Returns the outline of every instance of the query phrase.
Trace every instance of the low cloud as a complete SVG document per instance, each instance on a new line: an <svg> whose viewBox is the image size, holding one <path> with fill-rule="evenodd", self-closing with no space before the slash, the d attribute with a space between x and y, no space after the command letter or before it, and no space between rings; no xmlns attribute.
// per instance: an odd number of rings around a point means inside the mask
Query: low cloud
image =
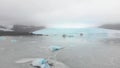
<svg viewBox="0 0 120 68"><path fill-rule="evenodd" d="M62 24L64 23L69 24L69 22L71 22L75 24L81 23L84 24L82 23L96 24L113 23L120 23L120 1L118 0L0 0L0 24L17 24L34 25L43 25L47 26L53 24Z"/></svg>

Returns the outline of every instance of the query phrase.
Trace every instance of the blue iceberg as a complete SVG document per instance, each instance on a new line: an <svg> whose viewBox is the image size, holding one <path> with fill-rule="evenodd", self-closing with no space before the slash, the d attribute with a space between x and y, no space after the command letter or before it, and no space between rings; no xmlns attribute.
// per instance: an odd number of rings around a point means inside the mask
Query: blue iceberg
<svg viewBox="0 0 120 68"><path fill-rule="evenodd" d="M63 49L63 47L59 46L55 45L57 46L50 46L50 50L53 52L55 52L61 49Z"/></svg>
<svg viewBox="0 0 120 68"><path fill-rule="evenodd" d="M0 37L0 40L5 40L7 38L5 37Z"/></svg>
<svg viewBox="0 0 120 68"><path fill-rule="evenodd" d="M37 59L32 62L32 66L36 67L45 68L51 68L49 64L48 65L48 60L47 60L44 58L39 58L41 59Z"/></svg>
<svg viewBox="0 0 120 68"><path fill-rule="evenodd" d="M16 43L18 41L16 40L11 40L12 43Z"/></svg>

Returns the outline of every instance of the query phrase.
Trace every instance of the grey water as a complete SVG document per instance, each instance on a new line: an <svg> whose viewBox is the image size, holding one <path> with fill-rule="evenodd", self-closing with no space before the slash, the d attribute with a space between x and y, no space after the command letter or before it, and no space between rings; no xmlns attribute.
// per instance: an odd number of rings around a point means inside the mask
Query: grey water
<svg viewBox="0 0 120 68"><path fill-rule="evenodd" d="M78 33L72 34L64 33L62 33L67 35L65 37L63 37L62 34L53 34L45 33L49 35L41 36L1 36L0 39L0 68L32 68L29 63L22 63L20 64L14 63L18 60L24 58L47 58L54 55L54 53L53 53L49 50L49 46L56 45L58 45L63 47L65 48L59 51L58 52L57 57L57 61L59 61L63 63L71 68L120 68L120 39L119 37L111 38L108 36L106 35L109 35L103 32L103 34L98 32L92 32L94 33L85 34L82 36L81 37Z"/></svg>

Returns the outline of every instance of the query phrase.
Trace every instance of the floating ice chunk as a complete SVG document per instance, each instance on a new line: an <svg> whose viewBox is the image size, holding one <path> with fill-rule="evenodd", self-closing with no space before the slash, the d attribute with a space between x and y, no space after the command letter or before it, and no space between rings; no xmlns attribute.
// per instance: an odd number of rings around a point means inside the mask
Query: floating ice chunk
<svg viewBox="0 0 120 68"><path fill-rule="evenodd" d="M36 59L32 61L32 66L41 66L42 63L46 61L41 61L44 59Z"/></svg>
<svg viewBox="0 0 120 68"><path fill-rule="evenodd" d="M12 43L16 43L18 41L16 40L11 40Z"/></svg>
<svg viewBox="0 0 120 68"><path fill-rule="evenodd" d="M40 59L38 58L25 58L15 61L15 63L25 63L33 61L37 59Z"/></svg>
<svg viewBox="0 0 120 68"><path fill-rule="evenodd" d="M51 68L49 64L47 63L43 64L42 63L41 68Z"/></svg>
<svg viewBox="0 0 120 68"><path fill-rule="evenodd" d="M63 48L64 47L59 46L55 45L57 46L50 46L50 50L53 52L57 51Z"/></svg>
<svg viewBox="0 0 120 68"><path fill-rule="evenodd" d="M0 37L0 40L5 40L7 38L5 37Z"/></svg>
<svg viewBox="0 0 120 68"><path fill-rule="evenodd" d="M53 64L54 68L69 68L68 66L61 62L54 60L41 58L25 58L21 59L15 62L18 63L23 63L32 62L31 65L36 67L47 68L53 68L50 64ZM40 64L43 63L45 64Z"/></svg>
<svg viewBox="0 0 120 68"><path fill-rule="evenodd" d="M37 67L46 68L50 68L50 65L49 65L47 60L43 58L39 59L37 59L32 62L32 66L36 67L37 65Z"/></svg>

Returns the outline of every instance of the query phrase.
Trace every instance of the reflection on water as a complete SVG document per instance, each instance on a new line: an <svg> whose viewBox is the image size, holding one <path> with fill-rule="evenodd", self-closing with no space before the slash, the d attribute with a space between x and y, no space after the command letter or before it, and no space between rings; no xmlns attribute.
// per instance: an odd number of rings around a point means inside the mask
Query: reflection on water
<svg viewBox="0 0 120 68"><path fill-rule="evenodd" d="M48 58L48 57L53 55L54 54L49 51L48 47L54 45L59 45L63 47L64 47L57 55L57 60L65 64L71 68L120 68L120 61L119 63L120 57L120 39L118 38L109 38L106 34L106 33L91 33L87 34L83 34L83 36L80 36L80 34L66 34L66 37L62 37L62 34L57 35L59 34L44 36L4 36L0 37L0 67L3 68L33 68L28 64L30 63L22 64L16 64L15 61L24 58L44 58L42 57ZM5 39L2 39L3 38Z"/></svg>

